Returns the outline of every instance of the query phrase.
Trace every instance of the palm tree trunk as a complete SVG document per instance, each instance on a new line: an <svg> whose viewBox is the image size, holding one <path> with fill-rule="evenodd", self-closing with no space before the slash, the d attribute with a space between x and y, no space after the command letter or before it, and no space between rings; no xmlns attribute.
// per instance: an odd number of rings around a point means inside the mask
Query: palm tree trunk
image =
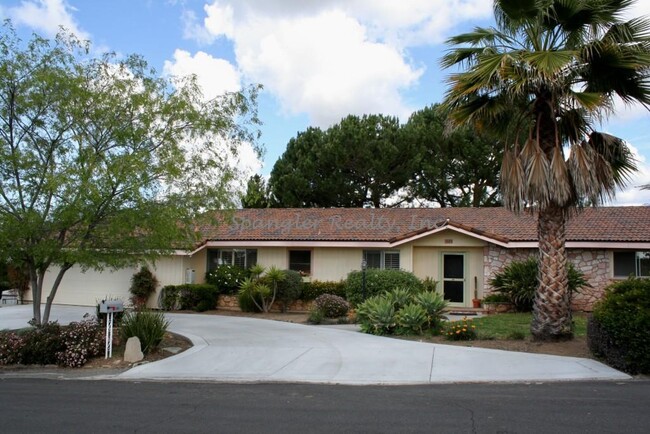
<svg viewBox="0 0 650 434"><path fill-rule="evenodd" d="M539 254L539 274L538 278L539 286L536 292L533 310L533 317L531 325L531 332L535 340L552 341L567 340L573 337L570 295L568 287L567 258L565 247L565 226L566 218L565 211L560 207L553 204L539 211L538 224Z"/></svg>

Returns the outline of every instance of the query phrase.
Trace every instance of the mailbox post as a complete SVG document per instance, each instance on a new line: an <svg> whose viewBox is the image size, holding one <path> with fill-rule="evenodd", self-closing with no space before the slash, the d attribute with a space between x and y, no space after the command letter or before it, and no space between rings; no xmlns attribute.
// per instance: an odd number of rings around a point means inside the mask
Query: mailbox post
<svg viewBox="0 0 650 434"><path fill-rule="evenodd" d="M114 320L114 313L119 312L123 312L124 310L123 302L120 300L102 300L99 305L99 313L107 313L106 330L105 357L105 359L112 357L113 326Z"/></svg>

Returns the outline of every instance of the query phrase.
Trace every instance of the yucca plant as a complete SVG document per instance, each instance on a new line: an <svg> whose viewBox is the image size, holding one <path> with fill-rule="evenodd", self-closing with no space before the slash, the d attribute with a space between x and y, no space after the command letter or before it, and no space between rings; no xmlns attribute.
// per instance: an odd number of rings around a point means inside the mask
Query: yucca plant
<svg viewBox="0 0 650 434"><path fill-rule="evenodd" d="M170 322L165 319L164 313L160 311L142 310L136 310L125 314L120 325L120 335L122 340L125 341L129 338L135 336L139 338L142 348L142 353L147 354L157 348L164 337Z"/></svg>

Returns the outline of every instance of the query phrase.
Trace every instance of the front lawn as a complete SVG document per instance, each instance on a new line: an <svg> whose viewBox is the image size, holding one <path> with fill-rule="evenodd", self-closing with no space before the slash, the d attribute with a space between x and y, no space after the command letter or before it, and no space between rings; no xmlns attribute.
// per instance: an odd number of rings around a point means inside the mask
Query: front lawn
<svg viewBox="0 0 650 434"><path fill-rule="evenodd" d="M518 339L531 338L530 327L532 317L532 313L505 313L501 314L491 315L472 320L476 326L479 339ZM587 322L587 315L582 313L573 313L574 327L574 333L575 337L582 337L586 336Z"/></svg>

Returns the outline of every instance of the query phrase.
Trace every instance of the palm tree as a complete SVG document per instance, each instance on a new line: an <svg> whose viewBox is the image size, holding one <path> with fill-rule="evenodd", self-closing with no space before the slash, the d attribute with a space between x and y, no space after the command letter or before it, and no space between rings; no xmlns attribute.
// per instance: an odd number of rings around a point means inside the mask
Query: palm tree
<svg viewBox="0 0 650 434"><path fill-rule="evenodd" d="M596 131L594 126L613 111L616 95L625 103L639 102L647 106L650 102L650 21L643 17L624 22L621 15L634 0L494 0L496 27L480 28L451 38L447 41L452 47L442 60L443 67L466 67L450 76L444 106L451 111L451 124L473 123L481 127L500 129L505 147L500 178L500 186L505 206L516 212L526 209L537 213L540 263L539 287L536 292L531 330L534 337L540 340L559 340L572 338L570 294L567 288L567 258L565 250L565 224L571 213L587 203L594 205L613 197L616 189L624 185L636 167L630 152L622 139Z"/></svg>

